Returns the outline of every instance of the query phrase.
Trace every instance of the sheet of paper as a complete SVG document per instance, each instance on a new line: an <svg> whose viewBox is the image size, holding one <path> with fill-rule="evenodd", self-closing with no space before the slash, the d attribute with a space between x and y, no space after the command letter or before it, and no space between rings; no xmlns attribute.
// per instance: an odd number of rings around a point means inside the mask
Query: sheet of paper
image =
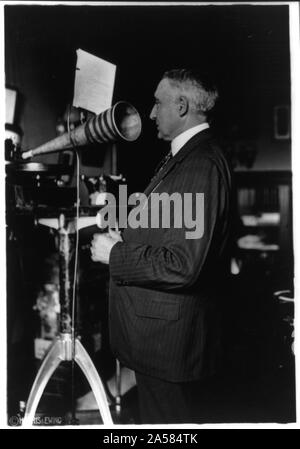
<svg viewBox="0 0 300 449"><path fill-rule="evenodd" d="M17 92L14 90L7 88L6 89L6 123L9 124L13 124L14 122L15 110L16 106Z"/></svg>
<svg viewBox="0 0 300 449"><path fill-rule="evenodd" d="M73 104L74 107L82 108L92 112L98 114L112 106L112 101L115 78L116 66L113 64L80 49L77 49L77 59L75 80Z"/></svg>

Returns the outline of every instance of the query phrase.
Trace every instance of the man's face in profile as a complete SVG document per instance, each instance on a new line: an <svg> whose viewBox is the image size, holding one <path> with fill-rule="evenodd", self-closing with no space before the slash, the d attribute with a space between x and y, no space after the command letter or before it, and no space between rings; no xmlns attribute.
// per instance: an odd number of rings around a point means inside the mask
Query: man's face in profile
<svg viewBox="0 0 300 449"><path fill-rule="evenodd" d="M171 85L168 79L163 79L159 83L154 95L155 99L155 103L150 114L150 119L155 120L157 125L158 133L158 138L163 139L168 141L173 139L178 134L178 130L180 125L180 119L178 105L178 92L176 88Z"/></svg>

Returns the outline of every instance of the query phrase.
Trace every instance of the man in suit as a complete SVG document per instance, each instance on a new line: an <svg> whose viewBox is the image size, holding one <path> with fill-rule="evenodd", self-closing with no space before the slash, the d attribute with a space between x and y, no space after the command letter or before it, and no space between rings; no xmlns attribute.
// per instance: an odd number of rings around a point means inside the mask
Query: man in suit
<svg viewBox="0 0 300 449"><path fill-rule="evenodd" d="M203 232L187 237L189 230L185 220L179 228L175 222L182 210L176 210L169 227L130 227L130 223L121 236L116 232L95 235L91 246L92 260L109 264L110 272L110 336L112 349L121 363L135 371L143 423L189 423L198 419L192 415L190 400L195 382L203 380L214 374L220 341L220 327L219 320L222 298L222 280L224 276L224 251L229 231L231 177L226 160L210 132L207 116L214 106L218 95L216 88L198 74L190 70L178 69L165 72L155 92L155 103L149 117L156 122L159 138L172 142L170 157L159 169L144 193L148 199L146 205L149 216L158 210L152 211L150 200L154 193L179 193L183 199L185 193L193 194L189 212L195 214L197 194L203 194L202 212Z"/></svg>

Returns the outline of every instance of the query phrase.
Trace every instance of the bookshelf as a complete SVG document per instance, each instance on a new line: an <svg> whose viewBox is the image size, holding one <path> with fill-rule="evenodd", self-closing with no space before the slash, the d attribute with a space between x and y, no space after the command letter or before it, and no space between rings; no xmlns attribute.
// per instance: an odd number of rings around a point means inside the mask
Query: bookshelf
<svg viewBox="0 0 300 449"><path fill-rule="evenodd" d="M292 255L293 251L292 228L292 173L288 171L239 171L235 173L238 216L243 228L243 235L238 242L238 247L249 250L276 251ZM253 244L251 247L251 240Z"/></svg>

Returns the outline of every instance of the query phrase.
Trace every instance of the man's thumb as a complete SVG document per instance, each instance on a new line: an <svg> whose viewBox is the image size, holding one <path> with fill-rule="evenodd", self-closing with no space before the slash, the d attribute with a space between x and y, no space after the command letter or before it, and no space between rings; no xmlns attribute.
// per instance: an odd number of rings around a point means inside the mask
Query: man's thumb
<svg viewBox="0 0 300 449"><path fill-rule="evenodd" d="M110 229L109 228L109 233L110 237L114 239L121 240L121 238L120 233L114 230Z"/></svg>

